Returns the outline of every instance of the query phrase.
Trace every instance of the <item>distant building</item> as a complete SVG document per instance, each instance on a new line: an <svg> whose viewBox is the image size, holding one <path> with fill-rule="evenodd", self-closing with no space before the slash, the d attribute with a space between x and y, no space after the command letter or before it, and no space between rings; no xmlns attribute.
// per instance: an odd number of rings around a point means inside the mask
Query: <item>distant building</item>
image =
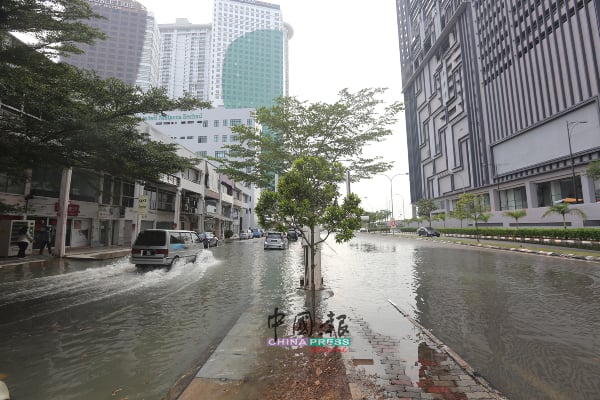
<svg viewBox="0 0 600 400"><path fill-rule="evenodd" d="M167 94L172 98L182 97L186 92L197 98L208 101L211 28L211 24L193 24L184 18L178 18L174 24L159 24L161 36L160 77L160 85L167 89Z"/></svg>
<svg viewBox="0 0 600 400"><path fill-rule="evenodd" d="M97 40L94 45L80 45L84 53L61 58L61 60L77 67L96 71L101 78L115 77L130 85L139 85L145 89L159 85L159 41L157 25L152 14L148 13L143 5L134 0L87 0L95 12L107 19L94 19L85 23L91 26L98 28L108 36L106 40Z"/></svg>
<svg viewBox="0 0 600 400"><path fill-rule="evenodd" d="M279 5L258 1L228 0L214 0L211 44L210 87L209 98L214 106L223 105L227 108L255 108L272 105L275 98L288 94L288 41L292 36L293 32L290 26L284 23Z"/></svg>
<svg viewBox="0 0 600 400"><path fill-rule="evenodd" d="M481 195L493 214L487 226L508 226L515 222L501 216L506 210L526 209L528 214L518 225L563 225L560 217L541 219L541 215L555 202L583 200L577 207L587 213L587 219L573 219L573 226L600 226L600 182L594 182L586 173L587 164L600 158L600 132L599 127L600 61L599 2L567 0L560 2L482 0L478 1L444 0L396 0L404 98L406 102L406 118L412 203L424 198L436 199L441 212L451 212L459 195L465 191Z"/></svg>

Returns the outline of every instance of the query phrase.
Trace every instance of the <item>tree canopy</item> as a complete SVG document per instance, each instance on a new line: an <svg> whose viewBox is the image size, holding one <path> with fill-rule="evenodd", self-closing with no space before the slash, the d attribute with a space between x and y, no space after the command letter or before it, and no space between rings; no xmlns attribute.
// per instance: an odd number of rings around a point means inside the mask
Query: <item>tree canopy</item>
<svg viewBox="0 0 600 400"><path fill-rule="evenodd" d="M237 180L254 183L261 187L271 187L274 175L283 175L289 170L296 159L309 156L319 156L333 163L338 162L351 171L351 180L356 181L389 170L393 163L382 161L381 156L367 157L363 154L365 146L371 143L380 142L392 133L390 126L397 121L397 114L404 109L403 103L397 102L386 106L378 97L387 89L377 88L361 90L354 94L345 89L340 91L338 100L332 104L320 102L314 103L303 102L294 97L280 97L271 108L264 107L256 110L255 117L258 126L236 126L231 129L240 136L236 143L225 146L228 152L228 159L222 161L221 171Z"/></svg>
<svg viewBox="0 0 600 400"><path fill-rule="evenodd" d="M433 199L427 199L423 198L416 203L418 216L428 220L429 226L431 228L431 223L432 217L431 213L439 208L437 206Z"/></svg>
<svg viewBox="0 0 600 400"><path fill-rule="evenodd" d="M138 129L141 119L135 114L158 113L173 109L208 108L210 104L187 97L176 100L169 99L163 89L154 89L144 92L114 78L102 79L92 72L78 69L67 64L54 62L47 55L80 52L75 43L93 43L94 39L101 39L104 35L81 21L96 17L88 3L82 0L40 1L31 0L17 1L10 0L0 5L0 125L0 146L3 150L3 156L0 160L0 172L6 173L13 179L24 178L24 171L30 168L78 167L107 172L120 177L154 180L162 173L177 172L192 162L175 154L176 145L149 141L147 136ZM24 43L12 37L10 31L34 35L36 42Z"/></svg>
<svg viewBox="0 0 600 400"><path fill-rule="evenodd" d="M342 205L338 205L339 189L339 184L344 178L344 167L339 163L331 163L323 158L314 156L308 156L297 159L288 173L282 176L278 184L277 191L263 190L255 209L260 225L267 227L277 227L281 229L292 227L298 229L305 227L313 229L319 227L330 233L336 231L336 241L340 242L348 240L352 237L353 231L360 228L360 218L364 212L359 206L360 200L355 194L351 194L345 198ZM326 238L308 244L315 245Z"/></svg>

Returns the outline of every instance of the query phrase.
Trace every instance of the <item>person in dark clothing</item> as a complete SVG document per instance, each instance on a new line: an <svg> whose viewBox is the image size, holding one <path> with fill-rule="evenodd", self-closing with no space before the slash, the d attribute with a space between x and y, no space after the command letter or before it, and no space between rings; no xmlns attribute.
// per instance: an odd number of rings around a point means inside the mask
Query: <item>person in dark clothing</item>
<svg viewBox="0 0 600 400"><path fill-rule="evenodd" d="M17 242L19 249L19 251L17 257L19 258L23 258L27 255L25 253L29 245L29 244L33 242L33 238L31 236L28 232L28 227L24 227L19 230L18 238L17 236Z"/></svg>
<svg viewBox="0 0 600 400"><path fill-rule="evenodd" d="M51 248L52 232L52 228L43 224L40 231L40 236L39 236L41 244L40 251L39 255L43 254L44 248L46 247L48 248L48 252L51 256L52 253Z"/></svg>

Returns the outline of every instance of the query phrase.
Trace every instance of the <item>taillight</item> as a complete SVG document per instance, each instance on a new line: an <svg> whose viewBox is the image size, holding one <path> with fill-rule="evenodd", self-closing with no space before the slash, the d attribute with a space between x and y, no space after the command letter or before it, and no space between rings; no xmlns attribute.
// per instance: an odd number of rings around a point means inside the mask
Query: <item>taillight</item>
<svg viewBox="0 0 600 400"><path fill-rule="evenodd" d="M141 254L141 249L132 249L132 254Z"/></svg>
<svg viewBox="0 0 600 400"><path fill-rule="evenodd" d="M157 254L161 254L168 255L168 249L157 249L155 253Z"/></svg>

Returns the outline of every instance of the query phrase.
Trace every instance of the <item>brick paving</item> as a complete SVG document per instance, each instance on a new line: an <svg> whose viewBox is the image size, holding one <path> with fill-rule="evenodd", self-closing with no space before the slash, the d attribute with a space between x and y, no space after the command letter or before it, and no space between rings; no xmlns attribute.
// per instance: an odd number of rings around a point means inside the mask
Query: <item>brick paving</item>
<svg viewBox="0 0 600 400"><path fill-rule="evenodd" d="M427 400L507 400L501 394L492 388L484 379L480 377L461 359L415 321L410 321L418 329L418 359L413 366L418 367L418 377L409 375L414 374L415 369L401 355L402 341L372 331L366 321L359 317L350 318L352 345L349 353L345 353L346 366L353 400L365 399L374 400L384 399Z"/></svg>

